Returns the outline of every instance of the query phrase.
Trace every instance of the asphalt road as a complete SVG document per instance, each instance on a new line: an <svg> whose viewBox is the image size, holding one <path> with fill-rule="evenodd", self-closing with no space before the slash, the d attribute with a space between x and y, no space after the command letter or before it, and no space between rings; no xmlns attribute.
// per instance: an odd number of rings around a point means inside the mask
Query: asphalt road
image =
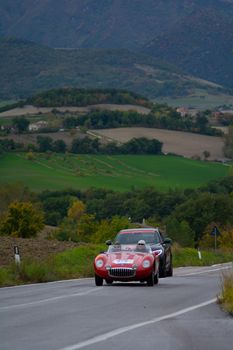
<svg viewBox="0 0 233 350"><path fill-rule="evenodd" d="M233 350L233 318L222 312L216 302L216 297L220 290L221 273L230 266L225 264L202 268L181 268L175 269L175 276L171 278L160 279L159 285L152 287L136 283L125 284L117 283L109 286L95 287L93 279L87 279L5 288L0 289L0 350L16 350L73 350L78 349L101 350L106 349L117 350L122 349L127 350L136 349L190 350L194 349Z"/></svg>

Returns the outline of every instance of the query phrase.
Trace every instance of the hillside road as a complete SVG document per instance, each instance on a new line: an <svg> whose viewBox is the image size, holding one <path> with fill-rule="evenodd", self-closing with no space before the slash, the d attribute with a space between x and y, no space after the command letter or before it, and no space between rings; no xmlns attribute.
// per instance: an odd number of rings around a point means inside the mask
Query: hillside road
<svg viewBox="0 0 233 350"><path fill-rule="evenodd" d="M233 338L233 318L221 310L216 303L216 297L220 291L221 273L228 270L233 264L224 264L207 267L188 267L175 269L173 277L160 279L158 286L151 287L138 283L116 283L96 288L93 278L4 288L0 289L0 350L66 350L85 349L89 350L118 349L130 350L137 349L190 350L195 349L232 350Z"/></svg>

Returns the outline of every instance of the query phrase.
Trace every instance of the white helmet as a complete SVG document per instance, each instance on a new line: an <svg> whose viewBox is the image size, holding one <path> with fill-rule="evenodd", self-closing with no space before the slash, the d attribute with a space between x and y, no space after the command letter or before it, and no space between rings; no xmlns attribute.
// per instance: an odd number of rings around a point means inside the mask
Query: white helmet
<svg viewBox="0 0 233 350"><path fill-rule="evenodd" d="M146 242L143 240L139 240L137 244L140 245L146 245Z"/></svg>

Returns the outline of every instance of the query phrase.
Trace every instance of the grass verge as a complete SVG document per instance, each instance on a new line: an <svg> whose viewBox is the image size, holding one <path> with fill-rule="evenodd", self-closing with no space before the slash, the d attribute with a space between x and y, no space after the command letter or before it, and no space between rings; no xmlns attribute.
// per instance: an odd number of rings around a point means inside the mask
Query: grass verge
<svg viewBox="0 0 233 350"><path fill-rule="evenodd" d="M233 317L233 270L229 273L230 272L226 273L223 274L222 285L222 292L220 296L219 297L219 301L223 308L225 310L231 314Z"/></svg>
<svg viewBox="0 0 233 350"><path fill-rule="evenodd" d="M29 260L23 260L19 268L13 264L4 268L0 268L0 287L28 283L38 283L59 280L86 277L91 277L94 275L93 266L93 261L95 256L107 247L104 245L100 245L88 244L49 257L43 261ZM217 253L205 251L202 252L202 260L199 259L196 250L191 248L180 248L175 246L173 250L173 259L174 267L185 266L203 266L226 262L233 261L233 252L231 253L217 252ZM232 296L233 294L233 286L232 288Z"/></svg>
<svg viewBox="0 0 233 350"><path fill-rule="evenodd" d="M93 260L96 255L105 249L106 245L95 245L89 244L60 253L49 257L43 261L38 261L31 259L25 259L18 267L14 264L9 265L8 267L0 268L0 287L29 283L38 283L59 280L93 276Z"/></svg>
<svg viewBox="0 0 233 350"><path fill-rule="evenodd" d="M198 254L196 249L190 248L181 248L175 245L174 244L173 251L173 266L175 267L188 266L207 266L233 261L233 251L231 252L215 251L217 252L211 251L201 251L201 255L202 259L199 259Z"/></svg>

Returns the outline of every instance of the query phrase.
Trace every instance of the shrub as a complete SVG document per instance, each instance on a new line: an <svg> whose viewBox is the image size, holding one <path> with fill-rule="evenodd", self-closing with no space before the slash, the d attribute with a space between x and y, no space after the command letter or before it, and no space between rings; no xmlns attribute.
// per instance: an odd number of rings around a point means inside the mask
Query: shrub
<svg viewBox="0 0 233 350"><path fill-rule="evenodd" d="M0 225L0 234L5 235L13 235L11 236L26 238L34 236L44 227L43 218L43 213L38 209L34 208L31 202L21 202L15 201L9 205L8 211Z"/></svg>
<svg viewBox="0 0 233 350"><path fill-rule="evenodd" d="M222 293L220 297L219 298L220 303L222 304L224 309L229 312L233 315L233 271L230 272L232 273L227 273L223 274L222 283Z"/></svg>

